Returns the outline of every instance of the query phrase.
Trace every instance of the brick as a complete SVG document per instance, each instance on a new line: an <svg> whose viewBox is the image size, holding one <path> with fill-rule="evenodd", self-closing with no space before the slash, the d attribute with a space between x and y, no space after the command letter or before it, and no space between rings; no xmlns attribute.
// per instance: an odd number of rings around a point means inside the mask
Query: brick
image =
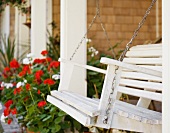
<svg viewBox="0 0 170 133"><path fill-rule="evenodd" d="M113 0L106 0L103 2L103 6L106 7L112 7L113 3Z"/></svg>
<svg viewBox="0 0 170 133"><path fill-rule="evenodd" d="M95 7L96 5L96 0L87 0L87 7Z"/></svg>
<svg viewBox="0 0 170 133"><path fill-rule="evenodd" d="M113 27L113 31L121 31L121 25L119 24L114 24Z"/></svg>
<svg viewBox="0 0 170 133"><path fill-rule="evenodd" d="M115 23L116 21L116 17L114 16L107 16L107 23Z"/></svg>
<svg viewBox="0 0 170 133"><path fill-rule="evenodd" d="M88 7L87 14L95 14L96 12L96 8L92 7Z"/></svg>
<svg viewBox="0 0 170 133"><path fill-rule="evenodd" d="M109 8L103 8L101 11L102 14L107 15L112 15L113 13L113 8L107 7Z"/></svg>

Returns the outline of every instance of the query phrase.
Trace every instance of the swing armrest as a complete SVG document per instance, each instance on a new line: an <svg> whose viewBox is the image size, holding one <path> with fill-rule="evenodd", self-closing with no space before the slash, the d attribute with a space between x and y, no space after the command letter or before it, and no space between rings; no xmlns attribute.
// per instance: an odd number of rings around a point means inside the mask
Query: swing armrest
<svg viewBox="0 0 170 133"><path fill-rule="evenodd" d="M143 73L159 77L162 77L162 72L155 70L147 68L145 68L140 66L134 65L127 63L126 63L112 59L104 57L102 57L100 61L101 63L110 65L114 65L124 68L132 70Z"/></svg>
<svg viewBox="0 0 170 133"><path fill-rule="evenodd" d="M81 64L71 61L65 59L59 58L59 61L65 63L70 63L76 66L80 67L93 71L101 73L106 74L106 70L95 67L87 65Z"/></svg>

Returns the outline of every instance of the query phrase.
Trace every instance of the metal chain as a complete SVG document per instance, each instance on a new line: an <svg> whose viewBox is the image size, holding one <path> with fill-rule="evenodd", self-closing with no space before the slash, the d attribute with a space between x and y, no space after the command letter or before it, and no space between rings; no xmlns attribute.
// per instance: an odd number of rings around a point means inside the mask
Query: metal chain
<svg viewBox="0 0 170 133"><path fill-rule="evenodd" d="M101 25L102 29L103 30L109 46L112 51L114 58L116 57L115 54L114 50L113 49L109 38L103 23L102 22L100 15L100 5L99 7L100 0L96 0L96 13L89 26L86 33L84 35L81 40L78 44L71 57L70 58L71 61L77 52L77 50L78 50L85 39L87 35L94 23L97 17L98 17Z"/></svg>
<svg viewBox="0 0 170 133"><path fill-rule="evenodd" d="M118 60L121 61L123 61L124 57L125 57L126 53L129 49L131 44L132 44L133 40L135 39L138 34L139 31L143 25L147 17L150 13L151 10L153 6L157 0L152 0L151 4L150 5L142 19L139 23L137 29L135 30L133 35L129 42L126 44L126 47L120 56Z"/></svg>
<svg viewBox="0 0 170 133"><path fill-rule="evenodd" d="M127 51L129 50L130 46L135 38L138 34L138 32L144 23L146 19L149 14L151 9L155 3L156 1L157 0L152 0L152 2L146 12L144 16L140 22L137 29L135 30L133 35L129 42L126 44L126 48L125 49L122 53L118 60L120 61L124 61L123 60ZM112 96L114 92L114 88L116 84L115 81L116 83L116 77L119 67L117 66L114 73L115 75L114 79L113 77L111 92L109 96L108 103L105 115L103 121L104 124L107 124L111 108L113 101L111 100L113 100Z"/></svg>

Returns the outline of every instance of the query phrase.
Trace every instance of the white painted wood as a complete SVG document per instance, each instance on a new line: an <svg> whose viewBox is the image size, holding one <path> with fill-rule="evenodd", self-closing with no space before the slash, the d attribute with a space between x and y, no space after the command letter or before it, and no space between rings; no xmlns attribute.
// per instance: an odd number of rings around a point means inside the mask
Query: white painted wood
<svg viewBox="0 0 170 133"><path fill-rule="evenodd" d="M85 126L89 126L94 125L94 120L90 117L86 115L72 107L53 97L49 95L47 97L47 101L53 104L58 107L62 110L67 113L75 119Z"/></svg>
<svg viewBox="0 0 170 133"><path fill-rule="evenodd" d="M99 113L101 113L99 117L98 115L97 123L101 125L102 127L104 118L105 117L108 104L108 102L109 100L112 87L113 78L115 77L115 73L114 73L116 68L114 67L116 66L110 65L107 66L107 71L104 82L103 86L102 91L101 97L98 109L102 112ZM106 127L104 128L110 128L111 122L112 121L112 117L113 113L110 113L108 119L107 124L105 124Z"/></svg>
<svg viewBox="0 0 170 133"><path fill-rule="evenodd" d="M122 62L133 64L139 64L137 65L143 64L147 64L145 65L150 64L161 65L162 63L162 58L124 58L124 61Z"/></svg>
<svg viewBox="0 0 170 133"><path fill-rule="evenodd" d="M72 97L65 94L61 92L57 91L51 91L51 95L57 98L58 99L59 99L65 103L71 106L84 113L92 117L97 116L100 114L99 109L98 111L98 106L96 106L88 104L87 103L86 101L79 100L78 96L76 100L75 97Z"/></svg>
<svg viewBox="0 0 170 133"><path fill-rule="evenodd" d="M53 1L51 0L47 0L47 17L46 15L47 19L47 28L48 30L51 34L52 36L52 26L48 24L51 24L53 20Z"/></svg>
<svg viewBox="0 0 170 133"><path fill-rule="evenodd" d="M78 94L65 91L62 91L62 93L66 94L66 95L71 97L77 100L87 104L88 105L95 107L98 107L99 103L99 100L89 98L79 95Z"/></svg>
<svg viewBox="0 0 170 133"><path fill-rule="evenodd" d="M154 100L158 101L162 101L162 94L160 93L156 93L155 91L155 93L148 91L135 89L128 87L119 86L118 89L118 91L126 94L135 96L140 97L141 97Z"/></svg>
<svg viewBox="0 0 170 133"><path fill-rule="evenodd" d="M133 49L142 48L146 49L144 48L150 49L151 48L156 49L162 47L162 44L160 43L158 44L149 44L137 45L130 48L132 50Z"/></svg>
<svg viewBox="0 0 170 133"><path fill-rule="evenodd" d="M139 88L144 88L149 90L153 90L162 91L162 83L151 82L147 81L134 80L130 79L125 79L121 78L120 83L120 85L132 87Z"/></svg>
<svg viewBox="0 0 170 133"><path fill-rule="evenodd" d="M30 47L30 29L25 25L24 24L26 21L26 15L21 13L18 9L19 8L15 8L15 40L16 44L15 48L16 50L16 54L15 52L16 57L19 57L24 54L23 53L27 52L25 53L31 52L29 51Z"/></svg>
<svg viewBox="0 0 170 133"><path fill-rule="evenodd" d="M168 103L169 103L170 97L170 90L169 92L170 84L170 51L170 28L168 28L170 23L170 17L167 16L170 16L170 11L169 4L170 6L170 1L164 0L162 2L162 32L163 52L163 63L162 61L163 69L163 103L162 107L163 119L163 128L162 133L168 133L170 132L170 128L168 122L169 124L170 116L170 107Z"/></svg>
<svg viewBox="0 0 170 133"><path fill-rule="evenodd" d="M124 130L133 131L145 133L161 133L161 125L155 124L144 123L140 121L133 119L129 119L131 118L121 116L117 114L116 113L113 117L112 125L111 128L114 128L122 130L122 129Z"/></svg>
<svg viewBox="0 0 170 133"><path fill-rule="evenodd" d="M122 78L136 79L147 80L155 81L162 82L162 78L154 76L152 76L150 75L137 72L131 72L123 71L121 75Z"/></svg>
<svg viewBox="0 0 170 133"><path fill-rule="evenodd" d="M100 72L106 74L101 97L100 101L87 98L78 94L70 92L62 91L61 92L55 91L50 92L54 97L54 101L59 102L59 105L55 103L56 106L60 108L65 110L66 112L70 114L69 108L75 109L78 113L86 114L90 120L94 123L90 126L95 126L103 128L114 128L133 131L144 132L156 132L161 130L162 118L160 113L143 108L144 107L147 107L146 104L150 104L150 100L162 101L162 96L161 92L162 88L162 76L161 67L162 63L160 63L160 66L156 66L152 60L150 60L151 67L147 64L142 64L142 67L117 61L112 59L102 58L100 63L108 64L107 70L97 69L96 68L81 64L70 61L64 59L60 59L63 63L67 64L72 68L67 70L67 66L66 69L65 78L67 83L63 82L61 84L66 84L67 88L74 82L69 81L70 75L74 75L74 67L81 67L92 70ZM120 93L124 93L130 95L140 97L140 105L134 106L136 105L131 105L125 102L117 101ZM119 68L116 75L116 80L114 86L114 93L111 95L113 104L111 107L109 115L107 124L104 124L103 122L106 112L110 94L112 87L112 82L115 75L114 71L117 65ZM77 118L77 114L75 111L75 114L71 112L71 116L76 118L80 123L82 120ZM129 69L132 71L125 71L121 68ZM83 123L87 118L83 118ZM154 70L155 66L157 68L158 70ZM98 116L93 118L89 116ZM161 57L161 55L158 55L158 58ZM155 92L156 89L160 92ZM149 68L143 68L147 66ZM143 88L141 89L135 89L137 88ZM139 107L143 104L143 107ZM126 122L121 122L124 120ZM95 118L96 122L94 122Z"/></svg>
<svg viewBox="0 0 170 133"><path fill-rule="evenodd" d="M69 62L65 63L68 64L63 66L63 70L64 70L62 74L61 72L62 78L60 81L59 88L58 87L59 92L61 90L72 91L68 89L70 88L68 87L72 86L70 85L75 83L76 82L71 82L71 80L69 79L71 79L73 74L74 64L72 64ZM69 66L69 70L68 67L67 66Z"/></svg>
<svg viewBox="0 0 170 133"><path fill-rule="evenodd" d="M126 53L126 57L137 57L135 58L139 57L137 58L142 57L144 58L145 57L149 58L150 57L161 57L162 55L162 50L159 49L155 50L148 50L144 49L146 50L132 50L134 51L131 50Z"/></svg>
<svg viewBox="0 0 170 133"><path fill-rule="evenodd" d="M0 32L1 34L6 36L7 38L9 36L10 32L10 6L6 6L4 11L2 12L1 17L1 27L0 31L2 32Z"/></svg>
<svg viewBox="0 0 170 133"><path fill-rule="evenodd" d="M87 13L86 9L87 1L85 0L60 0L61 6L61 23L60 21L61 27L61 50L60 48L61 54L61 58L69 60L71 56L76 48L81 39L85 33L86 31L86 13ZM70 91L75 92L82 95L86 96L87 95L86 80L86 72L84 68L75 68L74 75L71 80L73 80L70 82L77 82L74 85L69 87ZM82 44L80 47L77 51L73 60L74 61L82 64L86 64L86 47L85 42L84 40ZM64 70L63 69L64 65L65 64L61 63L61 80L63 80L62 74ZM69 69L69 66L66 67Z"/></svg>
<svg viewBox="0 0 170 133"><path fill-rule="evenodd" d="M47 38L46 40L47 26L47 21L46 17L47 13L47 4L46 0L32 0L31 3L31 51L34 55L35 58L39 58L42 57L41 52L42 50L46 50L46 44Z"/></svg>
<svg viewBox="0 0 170 133"><path fill-rule="evenodd" d="M154 70L150 69L148 69L141 67L129 64L127 64L123 62L118 61L116 60L103 57L102 57L100 62L104 64L110 64L119 66L123 68L134 70L138 72L143 72L141 73L149 74L155 76L162 77L162 73L159 71Z"/></svg>
<svg viewBox="0 0 170 133"><path fill-rule="evenodd" d="M67 62L74 65L75 66L81 67L89 70L95 71L101 73L106 74L106 70L95 67L91 66L78 63L76 63L76 62L63 59L60 58L59 61L64 63L68 63Z"/></svg>

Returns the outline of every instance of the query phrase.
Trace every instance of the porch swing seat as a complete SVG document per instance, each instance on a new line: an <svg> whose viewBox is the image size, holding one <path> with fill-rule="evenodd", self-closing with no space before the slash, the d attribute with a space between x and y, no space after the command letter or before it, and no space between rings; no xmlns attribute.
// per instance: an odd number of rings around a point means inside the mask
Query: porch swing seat
<svg viewBox="0 0 170 133"><path fill-rule="evenodd" d="M110 59L105 57L101 58L100 62L107 65L107 70L97 68L86 65L79 64L74 62L61 59L61 62L73 67L69 70L72 71L75 67L80 67L105 74L105 78L102 91L100 100L88 98L72 92L64 91L51 91L51 95L48 95L47 100L71 116L79 122L85 126L89 127L93 126L110 129L111 128L141 132L145 132L160 133L162 125L162 113L160 112L148 109L152 99L154 101L162 102L162 44L148 44L146 45L139 45L131 47L129 51L126 54L126 56L122 62L116 61L118 60ZM133 104L125 102L120 100L121 93L134 96L139 98L137 104ZM62 90L68 90L69 85L65 85L66 82L69 82L68 78L71 78L72 72L68 72L63 74L63 80L66 81L61 82L59 87L63 87ZM112 82L115 77L114 93L111 96L112 99L109 99L110 94L112 89ZM107 123L102 122L108 114ZM114 74L115 69L118 65L118 73ZM108 110L109 100L112 100L112 103ZM77 84L75 83L69 83L72 84Z"/></svg>

